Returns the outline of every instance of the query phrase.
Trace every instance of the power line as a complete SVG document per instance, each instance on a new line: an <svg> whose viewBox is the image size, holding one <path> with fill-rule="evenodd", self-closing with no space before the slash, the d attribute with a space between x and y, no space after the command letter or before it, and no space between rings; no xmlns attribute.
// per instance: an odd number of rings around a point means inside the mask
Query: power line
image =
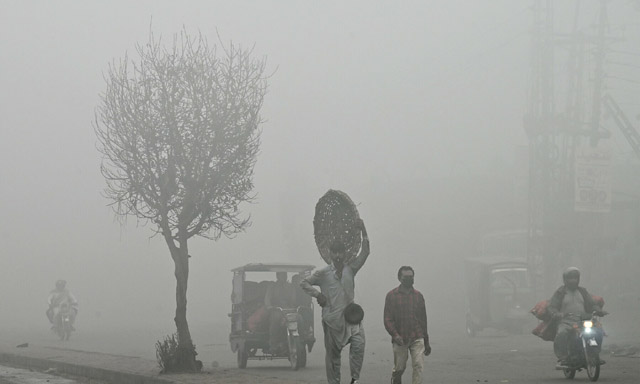
<svg viewBox="0 0 640 384"><path fill-rule="evenodd" d="M606 78L620 80L636 84L640 84L640 81L630 79L622 77L610 75L605 75Z"/></svg>
<svg viewBox="0 0 640 384"><path fill-rule="evenodd" d="M640 65L637 65L625 63L619 62L608 61L605 63L615 65L628 67L638 69L640 69Z"/></svg>
<svg viewBox="0 0 640 384"><path fill-rule="evenodd" d="M609 52L613 53L617 53L629 55L636 56L640 56L640 53L636 52L625 51L619 50L609 50Z"/></svg>

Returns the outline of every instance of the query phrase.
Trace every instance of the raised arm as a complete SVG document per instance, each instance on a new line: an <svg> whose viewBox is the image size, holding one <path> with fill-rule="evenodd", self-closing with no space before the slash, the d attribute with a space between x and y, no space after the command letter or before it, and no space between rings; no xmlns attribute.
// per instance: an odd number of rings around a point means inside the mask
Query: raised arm
<svg viewBox="0 0 640 384"><path fill-rule="evenodd" d="M303 279L300 283L300 285L304 292L311 296L316 298L319 305L323 307L327 305L327 298L319 291L313 287L313 285L320 286L323 279L326 269L320 269L322 270L317 270L310 276Z"/></svg>
<svg viewBox="0 0 640 384"><path fill-rule="evenodd" d="M304 292L309 295L313 297L317 297L321 292L312 286L314 285L319 286L322 278L322 270L316 270L313 274L301 280L300 285Z"/></svg>
<svg viewBox="0 0 640 384"><path fill-rule="evenodd" d="M367 232L364 223L362 219L358 219L358 224L357 224L361 231L362 237L362 244L360 252L351 262L350 264L355 274L363 266L367 259L370 253L370 246Z"/></svg>

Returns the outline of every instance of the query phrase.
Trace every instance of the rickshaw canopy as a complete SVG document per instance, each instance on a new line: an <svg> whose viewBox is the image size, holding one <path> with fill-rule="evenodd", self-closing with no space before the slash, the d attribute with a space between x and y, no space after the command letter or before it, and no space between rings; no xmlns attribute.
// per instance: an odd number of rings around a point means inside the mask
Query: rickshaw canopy
<svg viewBox="0 0 640 384"><path fill-rule="evenodd" d="M316 267L313 265L304 264L284 263L250 263L243 266L238 267L231 270L233 272L292 272L299 273L313 270Z"/></svg>
<svg viewBox="0 0 640 384"><path fill-rule="evenodd" d="M521 258L495 257L489 256L484 257L480 257L466 258L464 262L470 265L468 266L475 266L479 268L495 269L498 268L515 268L519 267L528 268L528 264L526 260Z"/></svg>

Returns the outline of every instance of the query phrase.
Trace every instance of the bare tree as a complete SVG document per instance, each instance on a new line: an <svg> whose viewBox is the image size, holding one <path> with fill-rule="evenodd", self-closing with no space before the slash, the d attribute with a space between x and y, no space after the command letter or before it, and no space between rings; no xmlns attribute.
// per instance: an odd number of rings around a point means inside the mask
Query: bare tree
<svg viewBox="0 0 640 384"><path fill-rule="evenodd" d="M223 236L232 237L250 224L238 208L241 203L252 200L253 170L259 148L261 118L259 114L267 86L264 58L254 59L252 49L243 49L233 44L210 47L203 35L193 38L184 31L173 38L172 48L165 48L151 33L149 43L135 47L140 59L136 63L127 56L110 64L105 79L107 87L97 108L94 128L98 139L98 149L103 155L101 170L107 184L105 191L116 214L123 218L132 215L146 223L154 223L153 230L164 237L175 265L176 291L175 323L177 327L179 370L197 370L196 353L186 318L189 263L188 240L195 235L216 240Z"/></svg>

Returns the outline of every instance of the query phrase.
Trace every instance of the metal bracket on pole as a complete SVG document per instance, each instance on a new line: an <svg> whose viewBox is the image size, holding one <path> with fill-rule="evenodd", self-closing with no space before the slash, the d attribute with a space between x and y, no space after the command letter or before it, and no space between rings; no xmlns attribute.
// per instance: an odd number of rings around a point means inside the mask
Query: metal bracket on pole
<svg viewBox="0 0 640 384"><path fill-rule="evenodd" d="M637 157L640 158L640 135L638 132L628 119L622 110L612 97L611 95L607 94L603 98L603 103L613 118L619 128L633 149Z"/></svg>

